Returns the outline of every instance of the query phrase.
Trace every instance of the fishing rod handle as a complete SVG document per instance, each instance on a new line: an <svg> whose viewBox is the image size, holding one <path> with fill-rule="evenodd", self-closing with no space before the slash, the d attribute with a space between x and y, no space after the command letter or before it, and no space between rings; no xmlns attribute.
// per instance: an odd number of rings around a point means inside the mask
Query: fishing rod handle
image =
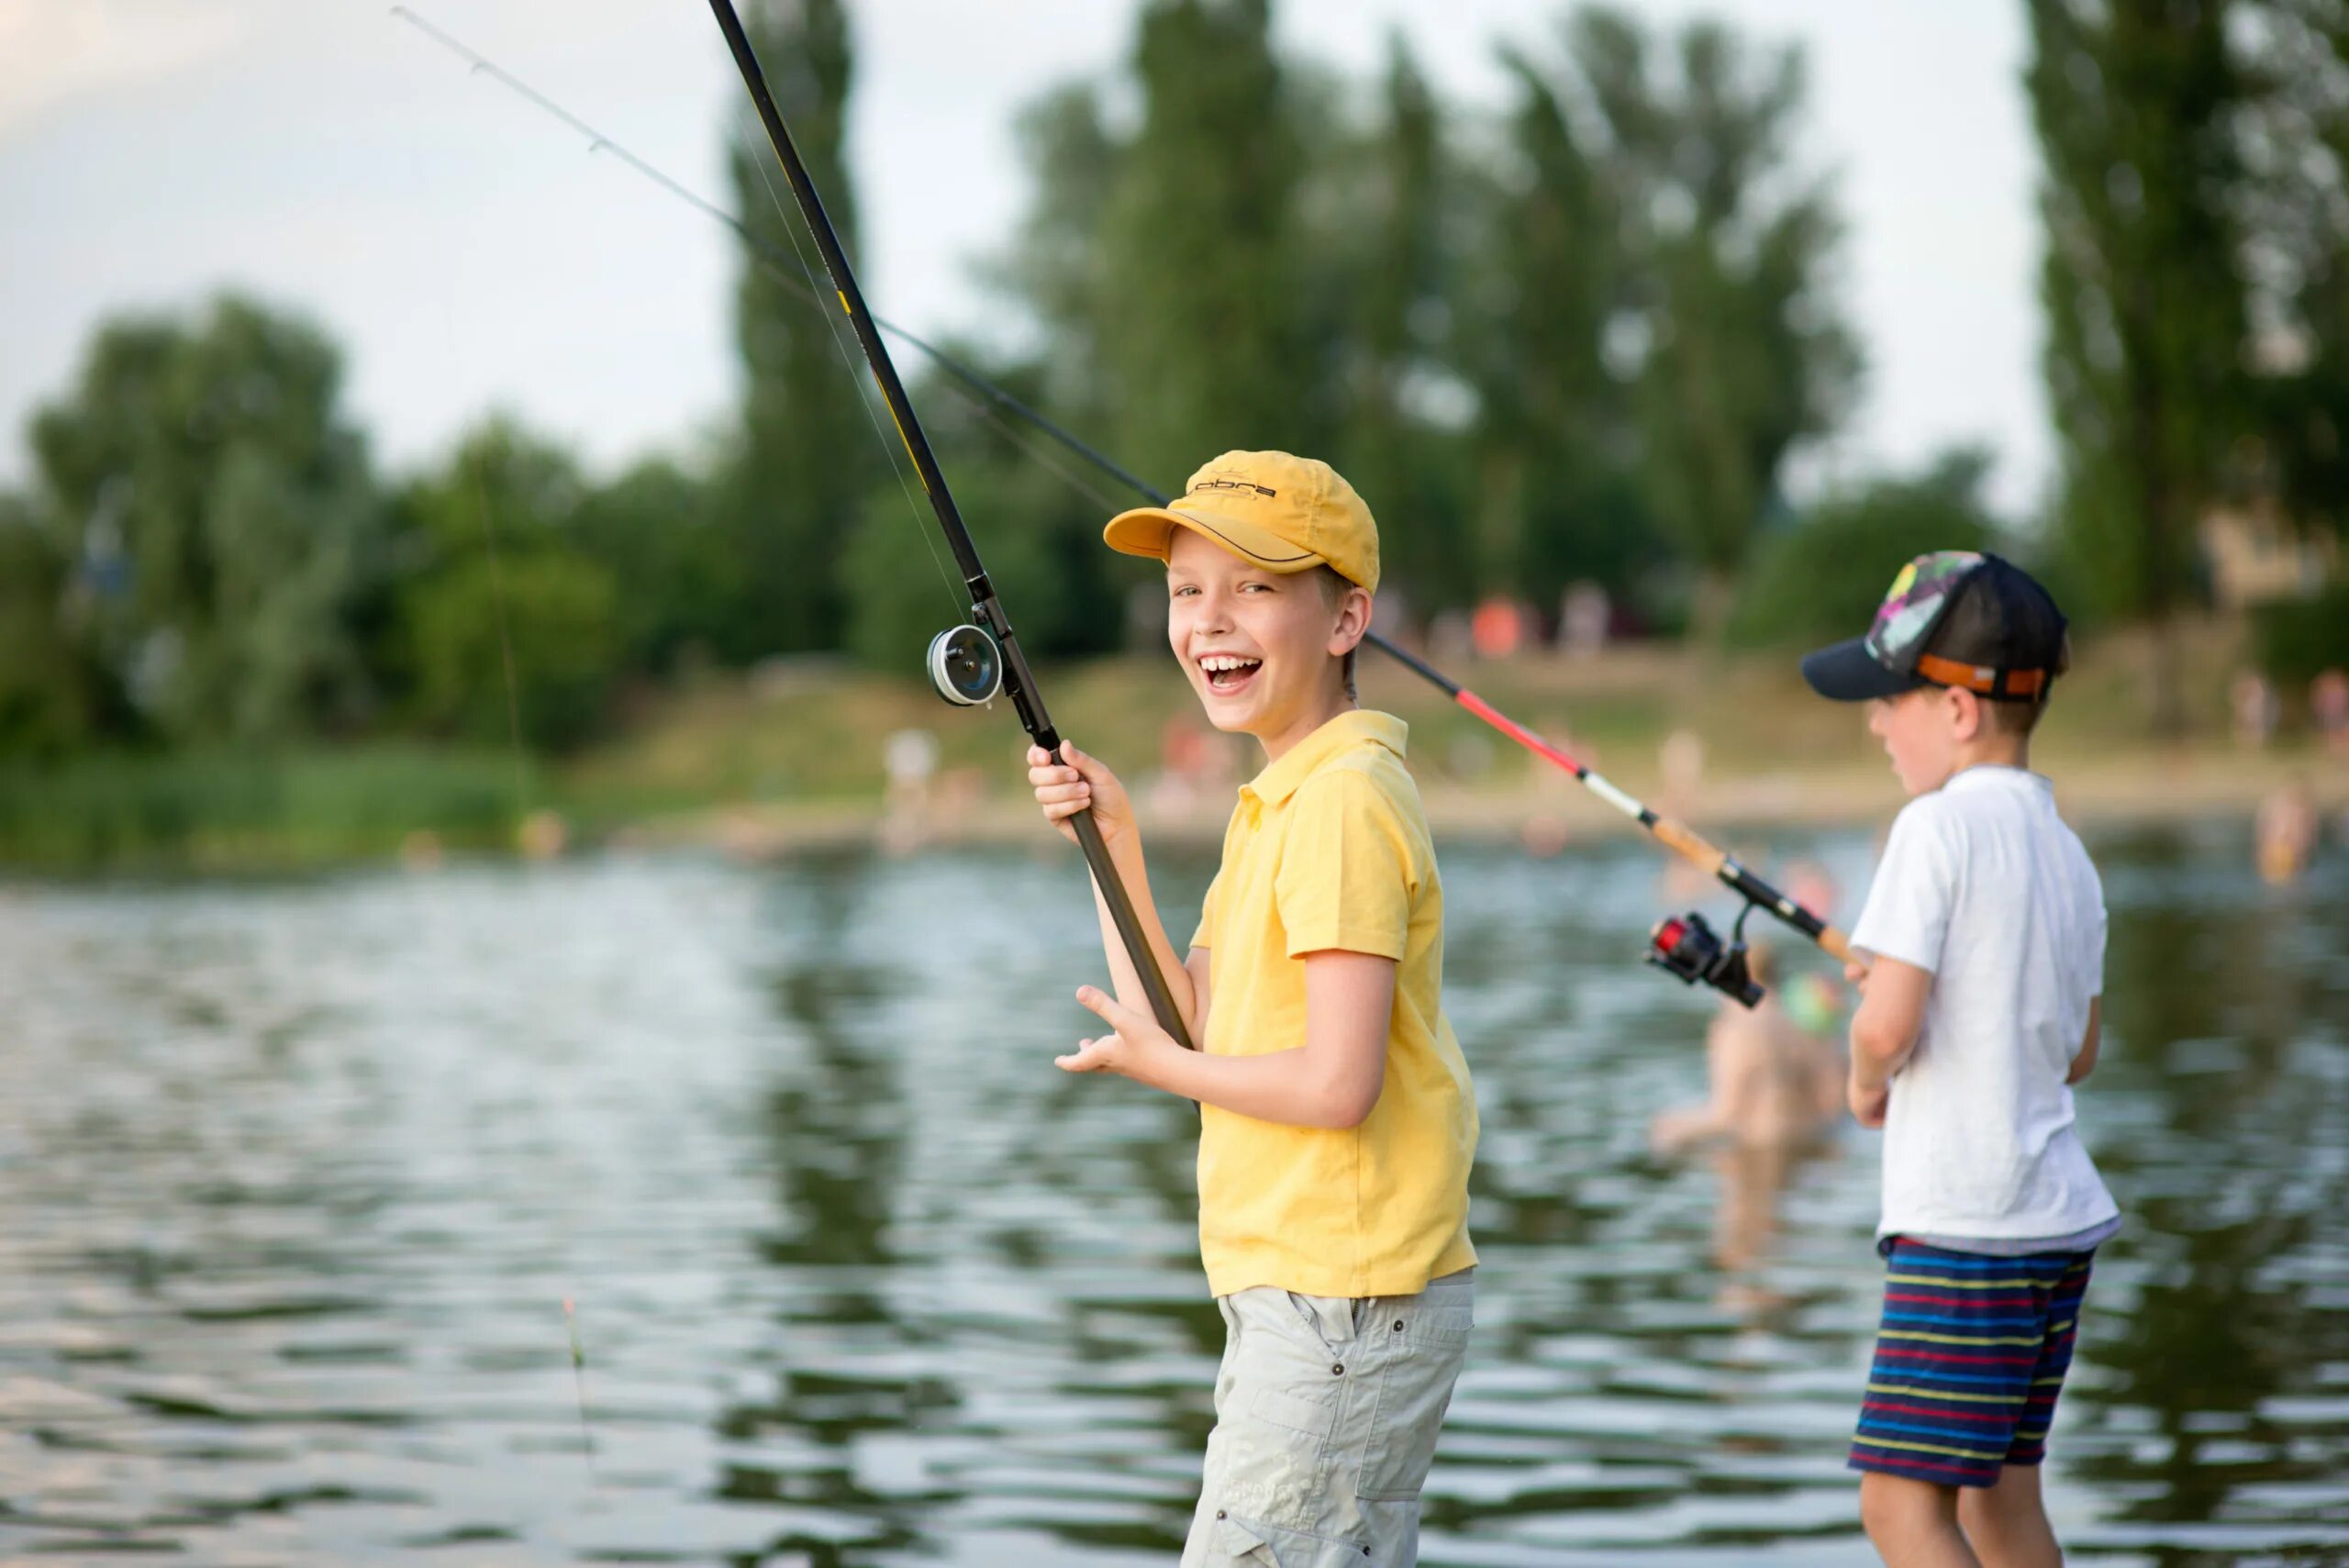
<svg viewBox="0 0 2349 1568"><path fill-rule="evenodd" d="M1670 817L1655 817L1650 826L1654 837L1749 901L1777 918L1840 961L1849 962L1852 956L1848 936L1751 872L1687 826Z"/></svg>
<svg viewBox="0 0 2349 1568"><path fill-rule="evenodd" d="M1152 1014L1162 1028L1187 1051L1197 1049L1167 981L1155 959L1133 903L1117 870L1097 823L1089 808L1070 818L1097 888L1100 890L1113 923L1147 995ZM1063 762L1057 744L1049 749L1053 763Z"/></svg>

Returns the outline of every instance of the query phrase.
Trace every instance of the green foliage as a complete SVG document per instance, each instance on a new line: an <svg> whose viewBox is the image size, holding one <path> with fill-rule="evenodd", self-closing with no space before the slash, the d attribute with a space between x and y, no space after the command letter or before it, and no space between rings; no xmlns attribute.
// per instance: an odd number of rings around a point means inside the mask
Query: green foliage
<svg viewBox="0 0 2349 1568"><path fill-rule="evenodd" d="M1015 289L1049 334L1061 406L1085 408L1089 428L1130 466L1170 490L1208 457L1237 446L1326 451L1331 433L1328 361L1314 328L1327 307L1316 298L1303 228L1308 127L1322 119L1311 86L1285 71L1273 51L1266 0L1152 0L1143 9L1129 69L1140 95L1140 122L1130 131L1110 129L1094 95L1075 89L1053 95L1028 115L1023 130L1041 190L1016 251L996 275Z"/></svg>
<svg viewBox="0 0 2349 1568"><path fill-rule="evenodd" d="M599 717L623 647L618 584L611 567L586 552L580 523L589 495L568 455L498 417L466 438L443 471L411 483L396 505L407 536L421 547L398 588L394 661L405 677L404 702L413 718L433 732L486 743L515 739L528 745L562 747L584 740Z"/></svg>
<svg viewBox="0 0 2349 1568"><path fill-rule="evenodd" d="M1518 585L1551 604L1566 582L1587 576L1620 592L1629 587L1646 549L1648 530L1635 495L1629 388L1601 353L1609 326L1628 305L1629 280L1620 247L1593 240L1619 230L1616 196L1575 124L1570 89L1520 52L1503 55L1519 95L1508 122L1508 160L1483 194L1477 226L1487 238L1465 303L1464 362L1483 413L1475 439L1477 492L1475 557L1480 589Z"/></svg>
<svg viewBox="0 0 2349 1568"><path fill-rule="evenodd" d="M740 592L732 565L729 537L710 482L669 459L646 459L584 496L570 531L583 552L603 566L618 587L615 658L623 674L651 678L672 677L683 668L707 662L723 644Z"/></svg>
<svg viewBox="0 0 2349 1568"><path fill-rule="evenodd" d="M1380 525L1385 593L1422 613L1469 601L1475 586L1475 556L1458 546L1467 524L1467 472L1458 427L1474 393L1457 372L1456 315L1451 305L1465 259L1460 254L1470 208L1446 140L1443 109L1397 35L1392 38L1376 120L1361 138L1335 143L1315 184L1335 194L1323 217L1330 232L1313 237L1330 284L1320 292L1337 306L1334 332L1340 342L1338 432L1331 458L1370 506ZM1456 417L1439 411L1446 399L1462 406Z"/></svg>
<svg viewBox="0 0 2349 1568"><path fill-rule="evenodd" d="M2254 356L2254 419L2260 439L2259 478L2274 487L2287 513L2305 527L2340 532L2349 526L2349 11L2336 0L2239 0L2236 36L2246 46L2245 75L2260 91L2238 119L2246 182L2233 206L2262 263L2248 275L2250 317L2260 325L2263 352Z"/></svg>
<svg viewBox="0 0 2349 1568"><path fill-rule="evenodd" d="M2326 670L2349 669L2349 583L2336 583L2320 594L2304 599L2277 601L2261 606L2253 617L2258 663L2270 678L2286 686L2300 686Z"/></svg>
<svg viewBox="0 0 2349 1568"><path fill-rule="evenodd" d="M450 846L506 846L512 840L518 801L535 791L511 755L471 754L376 746L322 752L278 753L203 748L168 754L97 751L43 765L18 761L0 766L0 863L78 870L293 864L391 852L412 832L429 831Z"/></svg>
<svg viewBox="0 0 2349 1568"><path fill-rule="evenodd" d="M55 756L92 743L108 731L128 728L130 717L123 694L96 662L73 624L78 608L72 563L62 554L61 530L42 528L30 504L18 496L0 493L0 757Z"/></svg>
<svg viewBox="0 0 2349 1568"><path fill-rule="evenodd" d="M2243 367L2246 319L2241 221L2243 170L2238 128L2252 95L2229 50L2230 21L2245 8L2231 0L2177 0L2162 6L2110 6L2081 0L2030 0L2033 51L2026 77L2043 156L2042 213L2047 239L2042 290L2050 325L2043 363L2065 466L2059 522L2079 578L2099 596L2087 609L2164 620L2189 602L2196 587L2198 524L2222 488L2227 456L2250 417ZM2154 719L2166 726L2177 718L2175 673L2154 683Z"/></svg>
<svg viewBox="0 0 2349 1568"><path fill-rule="evenodd" d="M349 623L379 542L381 515L361 435L340 412L340 355L317 328L250 301L227 295L193 321L169 317L119 318L98 330L70 394L39 410L29 430L39 484L34 506L51 534L50 562L79 562L73 637L159 733L175 741L267 741L351 721L365 704L364 671Z"/></svg>
<svg viewBox="0 0 2349 1568"><path fill-rule="evenodd" d="M1729 628L1731 640L1750 647L1820 644L1862 634L1869 625L1887 589L1904 562L1931 550L1993 549L1996 528L1979 494L1989 465L1986 453L1963 450L1945 455L1920 477L1880 480L1820 505L1791 526L1765 536L1741 581Z"/></svg>
<svg viewBox="0 0 2349 1568"><path fill-rule="evenodd" d="M1069 463L1023 432L1016 445L976 401L939 373L914 389L959 509L1026 652L1032 660L1109 651L1119 644L1124 588L1130 580L1098 539L1107 509L1123 502L1074 489L1053 471ZM924 506L912 506L895 483L876 487L852 535L846 565L850 611L848 647L856 659L872 669L921 676L923 654L935 633L966 617L967 598L952 558ZM1024 401L1038 395L1034 370L996 364L986 369L990 378ZM954 353L964 363L985 363L974 350L958 346Z"/></svg>

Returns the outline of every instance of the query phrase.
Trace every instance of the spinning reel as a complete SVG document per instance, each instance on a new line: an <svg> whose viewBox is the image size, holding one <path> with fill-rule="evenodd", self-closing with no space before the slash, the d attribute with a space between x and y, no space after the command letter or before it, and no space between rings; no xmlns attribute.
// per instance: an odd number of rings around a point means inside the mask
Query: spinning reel
<svg viewBox="0 0 2349 1568"><path fill-rule="evenodd" d="M1690 985L1704 983L1752 1009L1763 999L1765 989L1751 977L1742 931L1745 919L1754 906L1750 901L1741 910L1726 945L1698 912L1662 919L1652 930L1644 961Z"/></svg>
<svg viewBox="0 0 2349 1568"><path fill-rule="evenodd" d="M984 628L965 622L941 632L932 640L927 653L927 671L940 696L953 706L979 706L991 702L1002 690L1004 666L1000 648Z"/></svg>

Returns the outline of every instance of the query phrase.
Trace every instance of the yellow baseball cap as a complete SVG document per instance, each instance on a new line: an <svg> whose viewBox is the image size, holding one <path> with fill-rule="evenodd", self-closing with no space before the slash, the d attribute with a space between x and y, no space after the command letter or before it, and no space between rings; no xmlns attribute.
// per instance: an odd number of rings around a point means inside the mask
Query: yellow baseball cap
<svg viewBox="0 0 2349 1568"><path fill-rule="evenodd" d="M1278 451L1233 450L1213 459L1190 476L1185 494L1164 507L1141 507L1119 514L1104 528L1105 543L1123 553L1165 560L1175 527L1185 528L1272 572L1288 573L1324 564L1367 591L1375 593L1380 573L1376 526L1369 509L1347 481L1327 463Z"/></svg>

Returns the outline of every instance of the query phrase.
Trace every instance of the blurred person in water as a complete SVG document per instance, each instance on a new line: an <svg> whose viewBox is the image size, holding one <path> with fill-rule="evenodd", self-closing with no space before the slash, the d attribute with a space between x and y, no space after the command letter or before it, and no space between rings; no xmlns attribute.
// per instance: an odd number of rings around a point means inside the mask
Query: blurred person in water
<svg viewBox="0 0 2349 1568"><path fill-rule="evenodd" d="M1822 977L1805 977L1787 991L1772 945L1755 941L1748 950L1749 969L1766 995L1753 1009L1723 996L1707 1032L1709 1094L1704 1101L1665 1110L1651 1126L1652 1147L1669 1157L1709 1144L1721 1182L1714 1260L1724 1271L1741 1271L1760 1261L1777 1229L1778 1199L1806 1155L1820 1151L1842 1107L1844 1067L1840 1054L1819 1029ZM1836 1008L1831 995L1822 1013L1831 1022Z"/></svg>
<svg viewBox="0 0 2349 1568"><path fill-rule="evenodd" d="M1709 1095L1703 1102L1665 1110L1653 1122L1652 1141L1660 1153L1676 1153L1700 1142L1718 1140L1738 1147L1791 1149L1816 1142L1842 1110L1844 1065L1834 1047L1797 1020L1780 992L1782 979L1774 946L1757 940L1749 945L1748 964L1755 982L1766 988L1763 1000L1751 1009L1724 995L1706 1033ZM1799 1005L1814 1006L1806 991Z"/></svg>

